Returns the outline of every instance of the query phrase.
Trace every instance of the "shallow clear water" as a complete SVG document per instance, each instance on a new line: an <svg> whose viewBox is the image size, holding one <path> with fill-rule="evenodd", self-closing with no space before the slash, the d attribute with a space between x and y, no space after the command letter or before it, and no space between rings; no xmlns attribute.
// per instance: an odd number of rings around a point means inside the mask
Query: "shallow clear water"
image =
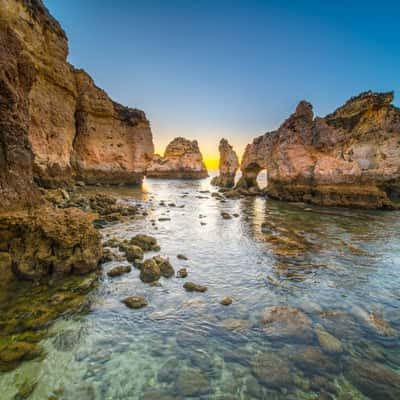
<svg viewBox="0 0 400 400"><path fill-rule="evenodd" d="M185 279L161 279L161 287L152 287L140 281L138 269L117 278L102 277L101 284L89 295L91 306L89 311L59 318L50 328L51 335L41 342L47 352L43 359L25 362L12 372L0 373L1 399L13 399L20 384L35 384L31 399L174 399L193 398L216 399L302 399L330 398L345 399L383 398L389 398L399 390L397 377L400 372L400 347L397 335L400 325L400 213L316 207L303 204L288 204L258 197L251 197L221 202L205 190L216 191L207 179L197 181L147 180L142 189L114 189L109 192L135 204L141 203L148 214L123 224L111 225L102 230L105 240L112 237L129 238L138 233L147 233L156 237L161 247L160 255L169 256L175 270L186 266L190 275ZM260 323L265 309L277 305L290 306L302 311L312 320L311 337L306 340L296 337L271 338ZM333 354L322 347L315 333L321 327L340 341L341 350ZM128 309L120 300L131 295L146 296L149 306L139 310ZM187 293L181 285L188 280L208 286L207 293ZM370 375L360 383L352 359L371 367ZM262 372L257 374L257 355L272 358ZM371 312L390 333L387 337L370 319ZM219 302L225 295L233 298L233 304L225 308ZM221 211L240 215L228 220L221 218ZM370 386L375 379L379 382L378 393L370 392ZM104 272L122 262L109 262L103 266ZM188 261L176 259L177 254L187 255ZM284 366L273 362L274 357L284 361ZM167 215L171 221L157 221ZM158 205L164 199L166 206Z"/></svg>

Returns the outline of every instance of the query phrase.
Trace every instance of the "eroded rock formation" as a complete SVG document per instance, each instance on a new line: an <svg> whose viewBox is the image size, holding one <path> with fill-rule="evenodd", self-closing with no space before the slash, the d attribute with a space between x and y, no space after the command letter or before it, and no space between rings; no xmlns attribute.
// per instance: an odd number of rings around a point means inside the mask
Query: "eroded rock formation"
<svg viewBox="0 0 400 400"><path fill-rule="evenodd" d="M236 187L248 190L257 190L256 177L260 170L266 169L268 174L267 192L269 196L283 200L296 201L304 201L319 204L363 207L370 208L398 208L400 203L400 109L392 105L393 93L379 93L365 92L351 99L331 114L323 118L318 117L314 118L311 104L304 101L300 102L295 112L276 130L259 137L246 147L241 166L243 177Z"/></svg>
<svg viewBox="0 0 400 400"><path fill-rule="evenodd" d="M195 179L204 178L208 176L207 170L203 161L203 158L196 140L191 141L181 137L177 137L172 141L167 146L163 157L155 155L147 170L147 177L168 178Z"/></svg>
<svg viewBox="0 0 400 400"><path fill-rule="evenodd" d="M142 111L124 107L112 101L103 90L99 89L85 72L76 69L67 63L68 48L67 37L58 23L48 12L40 0L1 0L0 17L4 31L11 31L19 45L18 58L22 55L28 60L33 72L25 70L25 74L30 74L30 84L24 87L26 98L28 137L34 156L34 177L37 182L45 186L54 186L70 182L75 177L88 183L104 182L111 183L136 183L141 181L146 165L153 155L152 136L149 123Z"/></svg>
<svg viewBox="0 0 400 400"><path fill-rule="evenodd" d="M221 139L219 145L219 152L220 156L219 163L219 176L213 178L211 183L217 186L229 188L234 186L235 176L237 171L239 167L239 162L238 157L236 153L233 148L226 139Z"/></svg>

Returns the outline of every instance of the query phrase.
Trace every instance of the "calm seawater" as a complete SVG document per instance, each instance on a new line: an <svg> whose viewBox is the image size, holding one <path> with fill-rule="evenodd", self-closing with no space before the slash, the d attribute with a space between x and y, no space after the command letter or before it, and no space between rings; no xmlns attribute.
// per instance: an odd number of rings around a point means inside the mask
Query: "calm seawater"
<svg viewBox="0 0 400 400"><path fill-rule="evenodd" d="M181 399L188 398L211 399L394 399L399 392L400 350L398 335L400 328L400 213L317 207L303 204L290 204L257 197L221 201L211 196L210 179L192 181L147 179L142 189L111 189L107 192L134 204L140 203L148 214L122 224L110 225L101 230L105 241L113 237L128 239L138 233L146 233L156 237L161 247L160 255L169 257L175 269L186 267L189 274L187 279L161 278L158 288L140 282L138 269L120 277L110 278L104 273L121 262L110 262L103 265L104 274L98 287L89 294L91 305L89 311L59 318L48 328L50 334L40 342L47 353L40 359L25 362L13 371L0 373L1 400L16 399L15 394L22 385L33 385L29 398L34 400L53 399ZM270 306L288 306L296 308L312 321L308 339L280 336L271 337L261 323L263 313ZM150 304L145 308L133 311L120 302L129 295L145 296ZM207 293L187 293L181 285L188 280L207 286ZM316 331L324 332L334 348L322 347ZM233 299L233 305L225 307L218 302L227 295ZM220 215L223 211L240 216L225 221ZM177 260L177 254L185 254L189 260ZM170 217L169 221L157 221L161 217ZM145 253L149 257L159 253Z"/></svg>

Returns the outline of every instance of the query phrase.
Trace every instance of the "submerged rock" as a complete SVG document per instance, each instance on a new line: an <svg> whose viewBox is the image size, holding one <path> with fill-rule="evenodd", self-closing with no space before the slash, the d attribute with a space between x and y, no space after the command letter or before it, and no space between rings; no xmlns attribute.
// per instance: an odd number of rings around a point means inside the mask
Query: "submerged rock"
<svg viewBox="0 0 400 400"><path fill-rule="evenodd" d="M286 306L274 306L266 309L263 315L261 322L264 331L268 336L270 338L279 340L284 339L289 340L310 341L313 337L312 323L309 317L298 309Z"/></svg>
<svg viewBox="0 0 400 400"><path fill-rule="evenodd" d="M188 257L182 254L178 254L177 257L178 259L183 260L188 260Z"/></svg>
<svg viewBox="0 0 400 400"><path fill-rule="evenodd" d="M262 353L255 356L251 362L251 370L254 375L263 385L274 388L286 387L291 385L292 383L290 372L290 364L280 356L271 352L266 353Z"/></svg>
<svg viewBox="0 0 400 400"><path fill-rule="evenodd" d="M202 285L196 284L193 282L186 282L183 286L186 291L191 292L203 292L207 291L207 287Z"/></svg>
<svg viewBox="0 0 400 400"><path fill-rule="evenodd" d="M160 279L161 275L161 273L160 269L158 265L155 261L154 259L148 259L143 262L143 263L140 270L140 278L143 282L148 283L154 282Z"/></svg>
<svg viewBox="0 0 400 400"><path fill-rule="evenodd" d="M163 157L155 155L147 169L147 177L166 178L174 178L193 179L204 178L208 176L207 170L203 161L202 155L199 149L197 141L191 141L181 137L177 137L171 142L167 146Z"/></svg>
<svg viewBox="0 0 400 400"><path fill-rule="evenodd" d="M379 400L383 399L392 400L396 400L400 399L400 374L379 363L368 360L349 358L346 363L345 375L363 394L372 400Z"/></svg>
<svg viewBox="0 0 400 400"><path fill-rule="evenodd" d="M175 388L178 394L187 397L196 397L208 394L211 390L211 386L207 377L200 369L195 368L191 368L183 371L180 373L178 375L175 382Z"/></svg>
<svg viewBox="0 0 400 400"><path fill-rule="evenodd" d="M212 178L211 184L218 186L225 187L233 187L236 173L239 167L239 163L237 155L231 146L226 139L221 139L219 145L219 152L220 156L219 163L219 176Z"/></svg>
<svg viewBox="0 0 400 400"><path fill-rule="evenodd" d="M337 354L337 353L341 353L343 351L343 347L339 339L338 339L334 336L325 330L322 325L318 324L317 324L315 328L315 331L320 345L322 349L328 353Z"/></svg>
<svg viewBox="0 0 400 400"><path fill-rule="evenodd" d="M134 309L139 309L144 307L148 305L148 304L147 300L143 297L137 296L131 296L122 300L123 303L128 307Z"/></svg>
<svg viewBox="0 0 400 400"><path fill-rule="evenodd" d="M108 271L107 274L110 277L114 277L119 276L123 274L131 272L131 266L123 265L121 266L117 266Z"/></svg>

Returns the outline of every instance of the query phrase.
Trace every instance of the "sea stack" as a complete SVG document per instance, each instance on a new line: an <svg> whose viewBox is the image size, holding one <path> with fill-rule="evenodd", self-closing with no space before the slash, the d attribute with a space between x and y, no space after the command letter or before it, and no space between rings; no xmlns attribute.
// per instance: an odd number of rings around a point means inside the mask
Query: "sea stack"
<svg viewBox="0 0 400 400"><path fill-rule="evenodd" d="M300 102L295 111L276 131L269 132L257 138L247 146L241 163L242 177L236 188L242 192L256 190L256 175L263 169L267 169L268 179L267 193L271 197L287 201L304 202L332 206L349 206L367 208L400 209L400 109L392 105L393 92L381 93L365 92L349 100L334 112L323 118L318 117L314 118L311 104L305 101Z"/></svg>
<svg viewBox="0 0 400 400"><path fill-rule="evenodd" d="M177 137L170 142L166 148L163 157L155 155L146 172L146 176L154 178L199 179L204 178L208 176L208 172L204 163L203 158L196 140L191 141L182 137Z"/></svg>
<svg viewBox="0 0 400 400"><path fill-rule="evenodd" d="M238 156L237 155L233 148L226 139L220 139L219 148L219 152L220 156L219 161L219 176L213 178L211 183L216 186L230 188L234 186L235 176L239 166Z"/></svg>

